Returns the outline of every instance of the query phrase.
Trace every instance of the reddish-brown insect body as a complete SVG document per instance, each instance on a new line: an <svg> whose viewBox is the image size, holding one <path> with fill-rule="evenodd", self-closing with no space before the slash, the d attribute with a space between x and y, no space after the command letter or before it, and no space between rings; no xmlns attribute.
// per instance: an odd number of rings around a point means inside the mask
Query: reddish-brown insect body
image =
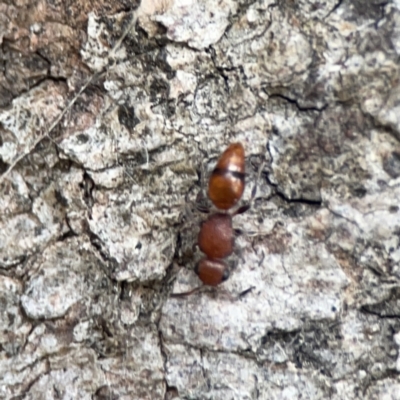
<svg viewBox="0 0 400 400"><path fill-rule="evenodd" d="M245 187L245 162L244 149L241 143L233 143L227 148L218 161L216 166L212 173L209 183L209 188L208 193L211 200L216 207L222 210L227 210L233 207L241 198Z"/></svg>
<svg viewBox="0 0 400 400"><path fill-rule="evenodd" d="M201 251L206 254L209 259L221 259L229 256L233 251L234 240L233 240L232 217L228 214L217 213L212 215L202 224L198 238L198 244Z"/></svg>
<svg viewBox="0 0 400 400"><path fill-rule="evenodd" d="M232 216L227 213L216 213L209 216L207 220L202 223L198 238L198 243L200 250L204 253L206 257L200 261L195 270L200 279L205 285L216 286L228 278L229 274L229 270L226 264L221 260L232 254L234 246L234 234L232 226ZM217 164L210 177L208 193L211 200L216 207L225 211L233 207L241 199L245 185L245 177L244 173L245 165L244 149L241 143L233 143L222 154Z"/></svg>
<svg viewBox="0 0 400 400"><path fill-rule="evenodd" d="M221 261L217 260L212 260L205 258L200 261L196 267L195 271L198 276L202 282L206 285L212 286L216 286L226 280L229 276L229 271L225 263Z"/></svg>

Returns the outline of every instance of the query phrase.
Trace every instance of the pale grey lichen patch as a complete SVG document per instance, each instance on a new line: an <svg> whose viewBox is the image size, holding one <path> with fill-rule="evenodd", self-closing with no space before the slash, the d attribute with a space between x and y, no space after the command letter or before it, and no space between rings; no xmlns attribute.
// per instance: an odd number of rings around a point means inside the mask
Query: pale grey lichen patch
<svg viewBox="0 0 400 400"><path fill-rule="evenodd" d="M303 198L307 200L316 201L320 201L321 171L321 152L318 146L318 138L309 130L315 116L313 112L309 113L301 113L294 109L288 109L283 113L275 112L271 119L271 123L274 128L276 134L271 137L268 144L268 148L272 159L270 181L289 199Z"/></svg>
<svg viewBox="0 0 400 400"><path fill-rule="evenodd" d="M141 2L136 14L137 16L139 26L151 37L155 36L159 33L160 29L159 25L153 20L153 16L165 12L168 8L172 6L174 0L149 0L151 1Z"/></svg>
<svg viewBox="0 0 400 400"><path fill-rule="evenodd" d="M207 387L207 377L204 375L202 363L203 363L201 351L194 348L186 347L181 344L166 343L164 347L164 351L167 357L166 370L166 381L170 387L176 387L182 397L183 392L189 396L194 396L198 392L205 391Z"/></svg>
<svg viewBox="0 0 400 400"><path fill-rule="evenodd" d="M397 185L390 190L390 196L381 195L385 192L366 196L361 199L352 199L345 202L347 203L342 202L340 198L336 198L331 195L325 199L330 210L337 215L347 219L355 224L362 231L363 237L370 240L375 239L379 241L391 238L394 231L399 227L400 221L398 210L391 210L390 206L397 206L400 200L400 189Z"/></svg>
<svg viewBox="0 0 400 400"><path fill-rule="evenodd" d="M141 159L144 168L148 168L149 153L171 144L178 137L171 127L165 127L165 118L150 109L150 103L136 98L130 89L123 96L133 97L132 101L128 99L129 103L118 108L115 107L100 119L83 131L77 130L61 141L59 146L68 157L77 162L87 169L93 171L98 171L115 167L120 162L120 157L127 155L134 159ZM128 112L132 113L132 109L136 109L132 115L124 115ZM102 109L98 112L106 112L107 109ZM134 124L135 117L138 121Z"/></svg>
<svg viewBox="0 0 400 400"><path fill-rule="evenodd" d="M237 5L233 1L227 0L220 1L212 0L206 0L201 2L190 0L174 0L161 14L153 16L153 20L159 22L167 28L167 37L176 42L187 42L189 46L199 50L206 48L215 43L220 39L229 23L228 19L231 13L235 13Z"/></svg>
<svg viewBox="0 0 400 400"><path fill-rule="evenodd" d="M397 132L397 136L399 136L400 124L398 116L398 109L399 85L392 85L388 93L383 89L387 87L387 81L395 79L398 75L397 59L392 59L387 57L380 47L375 52L367 53L362 59L359 55L355 55L346 61L346 68L348 76L344 79L351 80L353 75L358 76L360 88L358 93L354 93L360 97L362 110L372 116L382 125L390 127ZM368 78L374 76L373 80Z"/></svg>
<svg viewBox="0 0 400 400"><path fill-rule="evenodd" d="M380 325L378 320L375 316L366 317L352 311L343 318L341 326L341 334L343 335L342 346L342 355L336 359L340 362L337 371L331 371L336 374L345 375L345 374L356 370L356 365L363 360L365 361L369 358L371 362L370 366L371 370L379 370L387 350L382 346L381 341L383 330L386 330L384 326ZM384 368L391 368L391 365L386 364ZM376 353L381 350L381 354Z"/></svg>
<svg viewBox="0 0 400 400"><path fill-rule="evenodd" d="M286 344L285 351L290 358L296 357L296 351L299 359L305 362L317 362L326 375L333 379L337 384L338 393L342 392L340 380L348 381L352 379L354 386L350 393L354 393L368 383L368 379L372 377L377 380L383 378L395 368L397 351L395 344L390 341L382 341L386 337L392 337L392 332L399 324L395 321L386 320L382 322L378 316L355 312L350 312L343 316L340 324L333 324L325 331L320 328L303 332L302 337L296 345L292 346L288 340ZM292 337L291 343L296 343L296 338ZM334 339L341 338L340 345Z"/></svg>
<svg viewBox="0 0 400 400"><path fill-rule="evenodd" d="M216 60L220 68L243 68L247 84L254 88L259 90L262 86L267 85L272 87L291 84L305 78L308 72L307 70L312 61L312 49L305 36L295 24L290 25L281 11L277 8L272 7L272 2L265 2L261 4L255 3L249 7L249 11L240 18L230 29L222 40L215 46L217 54Z"/></svg>
<svg viewBox="0 0 400 400"><path fill-rule="evenodd" d="M28 154L36 144L37 139L48 129L50 125L61 113L66 104L66 88L64 84L58 83L51 81L44 81L43 83L17 98L13 100L11 108L0 110L0 123L5 131L9 133L2 142L0 148L0 155L4 162L11 163L22 154Z"/></svg>
<svg viewBox="0 0 400 400"><path fill-rule="evenodd" d="M331 194L326 197L326 202L330 211L348 225L347 232L353 232L353 237L358 238L358 242L357 246L353 238L354 247L350 247L349 251L356 257L358 265L380 273L388 277L399 278L400 274L398 263L400 259L398 236L396 233L400 228L400 215L398 210L398 206L400 199L400 192L397 185L389 191L367 196L361 199L354 199L349 201L343 202ZM381 285L378 290L372 290L370 294L381 298L391 286ZM341 245L346 244L346 242L337 242Z"/></svg>
<svg viewBox="0 0 400 400"><path fill-rule="evenodd" d="M30 265L31 275L21 298L21 303L24 310L32 319L50 319L59 318L66 315L73 306L80 307L80 301L89 306L88 300L98 284L94 280L101 279L102 273L99 260L87 240L79 240L74 237L63 242L58 242L50 246L35 260Z"/></svg>
<svg viewBox="0 0 400 400"><path fill-rule="evenodd" d="M37 204L38 208L37 211L44 220L39 220L37 215L25 213L6 219L4 222L0 222L0 264L6 268L15 264L23 259L29 254L42 248L60 232L60 225L52 220L52 224L47 225L43 225L43 222L47 222L45 216L50 216L49 209L46 209L46 205L38 200ZM40 209L40 205L44 206Z"/></svg>
<svg viewBox="0 0 400 400"><path fill-rule="evenodd" d="M318 69L318 81L325 86L325 97L345 101L355 99L359 102L364 112L376 119L378 123L392 128L399 138L399 124L396 99L399 91L398 78L398 53L394 44L396 39L391 40L387 34L388 29L399 24L399 15L389 6L382 15L378 5L372 3L365 9L358 4L344 3L325 19L326 26L320 30L321 37L326 44L325 61ZM378 25L376 22L377 16L380 20Z"/></svg>
<svg viewBox="0 0 400 400"><path fill-rule="evenodd" d="M83 166L92 170L100 170L112 166L116 163L115 142L112 136L109 135L100 128L90 127L86 131L77 133L68 137L61 142L60 146L69 157L83 165Z"/></svg>
<svg viewBox="0 0 400 400"><path fill-rule="evenodd" d="M322 379L318 375L314 375L308 370L296 370L293 365L286 369L275 368L267 364L262 366L252 359L233 354L225 353L200 351L179 345L170 345L166 351L171 361L167 365L167 379L170 386L177 388L181 397L200 398L205 391L212 399L225 399L229 398L248 399L258 398L279 399L297 399L303 396L307 398L323 398L324 393ZM173 349L172 355L168 352Z"/></svg>
<svg viewBox="0 0 400 400"><path fill-rule="evenodd" d="M270 180L276 185L279 192L289 199L303 199L317 202L321 201L321 188L327 187L339 196L346 198L361 197L368 193L378 193L382 191L383 182L391 183L386 173L397 177L395 148L391 146L395 142L382 132L370 128L357 108L349 108L345 110L340 107L327 109L320 112L312 111L300 112L295 108L289 107L285 113L275 112L271 119L274 133L268 145L272 160ZM346 126L346 130L334 123L339 119ZM296 128L292 128L292 122L295 122Z"/></svg>
<svg viewBox="0 0 400 400"><path fill-rule="evenodd" d="M330 253L334 255L343 270L350 280L350 285L346 293L345 298L348 305L368 306L384 301L392 296L392 292L396 287L395 283L399 275L398 263L399 259L398 244L398 231L400 224L398 209L398 188L387 190L379 193L345 201L332 193L322 192L327 209L321 209L309 223L309 235L325 243Z"/></svg>
<svg viewBox="0 0 400 400"><path fill-rule="evenodd" d="M365 398L369 400L380 399L396 400L399 396L400 390L400 384L397 379L388 378L378 382L374 385L368 388Z"/></svg>
<svg viewBox="0 0 400 400"><path fill-rule="evenodd" d="M72 264L80 261L77 255L63 254L63 260L58 260L59 251L50 247L44 253L44 259L39 272L31 278L21 299L21 303L24 310L30 317L35 319L42 318L49 319L64 316L70 307L83 298L84 286L78 275L74 271Z"/></svg>
<svg viewBox="0 0 400 400"><path fill-rule="evenodd" d="M238 121L231 129L235 139L245 144L247 153L249 159L252 155L264 157L266 161L269 161L269 154L267 150L265 136L270 134L271 130L271 122L269 114L260 112L248 117L246 117ZM263 181L257 183L260 187L263 183ZM249 177L250 175L250 170L246 170ZM246 185L246 189L250 187L250 185ZM249 110L245 110L246 114Z"/></svg>
<svg viewBox="0 0 400 400"><path fill-rule="evenodd" d="M49 319L64 316L70 307L82 298L82 293L83 288L76 274L66 269L56 268L53 265L54 270L50 271L42 270L42 275L33 278L30 282L24 294L21 299L21 304L28 316L35 319L42 318Z"/></svg>
<svg viewBox="0 0 400 400"><path fill-rule="evenodd" d="M33 253L44 249L48 243L67 230L64 222L67 206L59 203L69 200L71 214L78 209L73 205L79 203L80 193L79 185L82 178L81 171L60 176L56 171L50 169L39 174L26 174L23 179L21 174L13 171L9 179L5 180L1 185L2 199L0 213L4 218L0 218L0 262L3 267L9 267ZM58 177L54 182L47 183L46 178L53 175ZM31 187L35 195L27 196L27 187ZM10 186L11 178L15 180L15 184ZM9 207L10 201L14 203L13 207ZM10 214L8 218L4 217Z"/></svg>
<svg viewBox="0 0 400 400"><path fill-rule="evenodd" d="M171 81L171 85L169 95L169 97L175 99L182 95L193 94L196 88L197 84L197 80L196 76L191 73L186 72L181 70L177 70L175 78Z"/></svg>
<svg viewBox="0 0 400 400"><path fill-rule="evenodd" d="M198 55L197 52L192 49L172 44L168 44L165 49L165 59L168 64L172 70L180 71L178 70L187 70L191 71L195 69L193 65Z"/></svg>
<svg viewBox="0 0 400 400"><path fill-rule="evenodd" d="M289 365L286 370L282 370L265 367L261 367L252 360L243 358L239 356L231 354L206 353L205 360L206 369L212 371L216 365L216 373L210 376L212 387L213 398L222 399L235 395L240 398L253 398L257 395L261 398L265 397L271 399L276 400L284 398L293 399L299 398L303 395L309 398L320 398L324 393L323 388L319 387L318 377L313 377L308 371L297 371ZM237 368L239 364L243 364L243 368Z"/></svg>
<svg viewBox="0 0 400 400"><path fill-rule="evenodd" d="M100 72L108 64L109 60L108 56L110 55L111 47L107 41L111 40L109 31L105 22L94 13L93 12L88 14L88 23L87 32L88 38L83 49L81 51L82 56L93 71ZM113 51L111 55L114 61L120 60L126 57L125 47L121 47ZM126 17L125 13L120 13L112 17L113 22L118 26L121 22Z"/></svg>
<svg viewBox="0 0 400 400"><path fill-rule="evenodd" d="M221 121L226 120L227 116L226 107L226 100L227 96L222 77L216 77L218 78L210 79L198 87L194 100L197 114L204 118L210 118L213 120Z"/></svg>
<svg viewBox="0 0 400 400"><path fill-rule="evenodd" d="M390 340L384 340L384 338L388 338L392 339L393 331L397 329L398 321L388 319L382 320L379 316L355 312L350 312L344 316L340 327L339 337L341 337L341 346L337 346L332 343L325 348L326 355L330 354L331 358L329 364L331 367L329 371L332 377L337 381L335 385L336 393L335 399L343 398L347 386L347 394L348 398L352 398L362 387L369 386L373 393L375 384L370 385L370 379L377 382L384 381L387 376L390 376L396 365L397 350L395 344ZM314 354L319 358L323 352L318 352ZM387 385L386 389L391 392L391 385ZM378 396L375 398L382 398Z"/></svg>
<svg viewBox="0 0 400 400"><path fill-rule="evenodd" d="M109 168L103 171L93 172L88 173L98 187L103 187L109 189L116 188L124 182L124 170L122 166L121 167Z"/></svg>
<svg viewBox="0 0 400 400"><path fill-rule="evenodd" d="M168 183L174 174L168 169L160 177L158 185L161 190L165 189L165 195L163 199L163 207L157 212L149 211L154 209L150 194L153 188L154 183L143 186L133 185L129 190L122 192L117 195L99 192L95 193L96 204L92 208L91 217L88 222L91 230L101 239L108 254L118 262L114 275L117 280L136 280L145 281L162 278L170 262L170 258L174 251L175 241L172 230L167 227L166 220L179 217L182 205L177 193L171 192ZM143 198L149 199L143 202Z"/></svg>

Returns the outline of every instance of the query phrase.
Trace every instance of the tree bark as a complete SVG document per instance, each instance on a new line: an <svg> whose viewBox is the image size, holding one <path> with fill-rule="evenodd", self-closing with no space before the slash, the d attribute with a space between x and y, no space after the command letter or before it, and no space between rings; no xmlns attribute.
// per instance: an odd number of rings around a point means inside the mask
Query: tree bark
<svg viewBox="0 0 400 400"><path fill-rule="evenodd" d="M400 399L400 62L400 3L371 1L290 1L176 0L61 2L44 0L0 3L0 344L0 399L13 399L335 399ZM234 217L235 253L227 260L231 277L215 289L202 286L193 269L202 255L195 245L204 209L214 212L206 195L208 176L221 152L232 142L242 142L246 152L246 186L241 206L257 191L250 210Z"/></svg>

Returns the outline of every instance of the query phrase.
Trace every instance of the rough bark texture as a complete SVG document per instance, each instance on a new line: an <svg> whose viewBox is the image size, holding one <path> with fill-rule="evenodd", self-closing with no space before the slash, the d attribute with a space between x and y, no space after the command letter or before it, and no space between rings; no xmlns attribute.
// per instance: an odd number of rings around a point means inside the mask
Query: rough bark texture
<svg viewBox="0 0 400 400"><path fill-rule="evenodd" d="M0 3L0 399L335 399L400 399L400 1L350 0L245 1L219 0L76 1L24 0ZM204 288L186 297L171 296L200 286L193 269L201 254L193 247L202 217L196 203L218 155L230 142L241 141L246 149L247 185L243 200L249 199L259 166L264 163L253 208L233 219L238 234L230 279L215 289Z"/></svg>

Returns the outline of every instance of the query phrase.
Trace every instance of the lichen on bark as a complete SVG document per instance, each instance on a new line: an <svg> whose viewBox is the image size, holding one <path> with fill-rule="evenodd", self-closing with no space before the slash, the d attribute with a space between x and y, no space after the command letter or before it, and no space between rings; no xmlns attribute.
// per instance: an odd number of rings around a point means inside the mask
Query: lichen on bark
<svg viewBox="0 0 400 400"><path fill-rule="evenodd" d="M37 1L0 4L0 388L0 398L153 399L398 399L400 391L400 208L400 165L399 54L400 10L398 2L328 1L160 0L138 1L101 1L72 3ZM204 186L217 158L229 143L240 141L246 148L246 187L242 202L249 200L254 184L258 189L251 209L233 219L237 234L229 279L216 289L203 288L186 297L173 296L201 285L193 270L200 253L194 246L202 216L197 203L208 206Z"/></svg>

